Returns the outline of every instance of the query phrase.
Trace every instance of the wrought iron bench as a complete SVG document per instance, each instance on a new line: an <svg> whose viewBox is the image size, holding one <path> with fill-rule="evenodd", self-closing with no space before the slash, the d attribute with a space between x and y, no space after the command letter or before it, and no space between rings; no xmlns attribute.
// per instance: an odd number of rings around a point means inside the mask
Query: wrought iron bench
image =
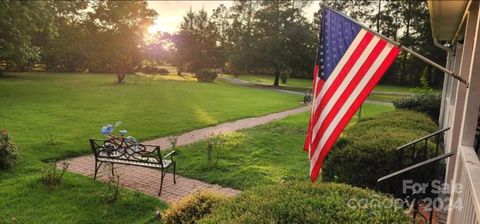
<svg viewBox="0 0 480 224"><path fill-rule="evenodd" d="M118 164L131 165L159 169L161 172L161 181L158 195L160 196L162 190L164 178L167 170L171 167L173 167L173 175L174 185L176 182L176 163L174 157L177 152L173 151L167 154L162 157L160 147L152 145L148 145L137 143L129 143L124 140L120 142L113 142L109 140L90 139L90 143L95 159L95 169L94 180L96 179L97 173L103 163L112 163L112 175L114 175L114 171L113 164ZM165 159L169 157L171 159Z"/></svg>

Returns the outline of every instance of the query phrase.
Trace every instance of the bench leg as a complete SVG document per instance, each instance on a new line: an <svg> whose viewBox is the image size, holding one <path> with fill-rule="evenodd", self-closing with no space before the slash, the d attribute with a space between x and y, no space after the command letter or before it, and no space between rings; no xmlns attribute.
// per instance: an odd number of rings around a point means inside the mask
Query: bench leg
<svg viewBox="0 0 480 224"><path fill-rule="evenodd" d="M114 170L114 163L111 163L111 172L112 178L115 177Z"/></svg>
<svg viewBox="0 0 480 224"><path fill-rule="evenodd" d="M173 165L173 176L174 184L176 184L176 163L174 160Z"/></svg>
<svg viewBox="0 0 480 224"><path fill-rule="evenodd" d="M163 184L165 173L165 172L163 169L161 172L161 180L158 196L162 195L161 194L161 190L162 191Z"/></svg>
<svg viewBox="0 0 480 224"><path fill-rule="evenodd" d="M97 160L95 160L95 167L94 180L96 180L97 172L98 174L99 169L103 162L100 162L99 165Z"/></svg>

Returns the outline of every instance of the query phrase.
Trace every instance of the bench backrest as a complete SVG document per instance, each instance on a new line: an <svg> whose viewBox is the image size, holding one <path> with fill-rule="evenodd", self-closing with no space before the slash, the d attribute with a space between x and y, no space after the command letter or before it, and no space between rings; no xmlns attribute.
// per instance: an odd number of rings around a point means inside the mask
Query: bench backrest
<svg viewBox="0 0 480 224"><path fill-rule="evenodd" d="M94 155L96 160L100 158L139 162L155 164L160 164L163 169L163 164L160 147L156 146L146 145L138 143L128 143L123 140L120 142L111 142L110 140L90 139L90 144Z"/></svg>

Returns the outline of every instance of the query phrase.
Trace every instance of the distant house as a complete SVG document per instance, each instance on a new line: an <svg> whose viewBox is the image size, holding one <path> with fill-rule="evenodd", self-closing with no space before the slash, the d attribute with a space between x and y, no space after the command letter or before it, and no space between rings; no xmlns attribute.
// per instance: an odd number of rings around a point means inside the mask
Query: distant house
<svg viewBox="0 0 480 224"><path fill-rule="evenodd" d="M436 45L447 51L448 55L446 67L454 72L468 82L468 86L447 75L445 77L442 95L442 104L439 121L441 128L451 127L445 134L445 152L455 152L454 156L450 157L447 162L446 173L446 182L455 185L460 184L461 188L452 188L450 192L450 207L447 218L447 223L458 224L480 224L480 164L478 155L479 127L480 92L480 38L479 34L480 24L480 17L479 13L480 1L448 1L428 0L429 6L431 25Z"/></svg>

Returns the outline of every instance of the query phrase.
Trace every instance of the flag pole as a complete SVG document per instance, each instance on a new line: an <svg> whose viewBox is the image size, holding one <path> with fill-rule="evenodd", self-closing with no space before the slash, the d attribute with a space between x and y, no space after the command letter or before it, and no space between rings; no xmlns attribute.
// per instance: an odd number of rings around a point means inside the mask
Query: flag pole
<svg viewBox="0 0 480 224"><path fill-rule="evenodd" d="M398 42L391 39L365 26L359 22L341 12L330 7L324 4L322 4L322 6L339 14L343 16L354 23L358 24L358 25L367 30L379 36L393 44L398 46L403 50L409 53L418 58L426 63L431 65L436 68L442 71L456 79L461 82L465 84L467 88L469 87L469 83L464 79L458 75L456 75L453 71L449 70L442 66L438 64L409 48L404 46Z"/></svg>

